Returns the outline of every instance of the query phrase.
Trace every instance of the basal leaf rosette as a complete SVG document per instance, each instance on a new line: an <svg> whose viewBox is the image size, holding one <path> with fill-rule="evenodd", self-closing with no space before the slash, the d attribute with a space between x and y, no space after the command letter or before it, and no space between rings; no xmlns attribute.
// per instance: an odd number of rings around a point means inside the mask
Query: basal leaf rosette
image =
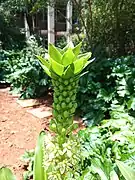
<svg viewBox="0 0 135 180"><path fill-rule="evenodd" d="M36 56L40 61L40 63L45 72L50 76L50 77L55 78L58 76L64 79L68 79L72 77L76 76L81 73L81 71L92 61L88 61L91 56L91 52L80 54L80 50L82 43L80 43L76 46L74 48L73 44L69 43L65 48L61 49L56 47L52 44L49 44L49 48L47 56L44 58L40 56Z"/></svg>

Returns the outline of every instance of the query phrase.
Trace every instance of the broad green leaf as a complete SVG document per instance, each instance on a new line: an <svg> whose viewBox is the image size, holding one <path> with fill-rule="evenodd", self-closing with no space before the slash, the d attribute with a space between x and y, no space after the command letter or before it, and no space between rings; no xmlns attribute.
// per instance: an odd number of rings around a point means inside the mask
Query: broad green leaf
<svg viewBox="0 0 135 180"><path fill-rule="evenodd" d="M49 44L48 50L49 49L48 51L51 58L55 61L59 63L61 63L62 57L61 53L60 53L56 47L52 44Z"/></svg>
<svg viewBox="0 0 135 180"><path fill-rule="evenodd" d="M84 58L84 66L86 64L89 58L90 58L92 53L91 52L87 53L87 55L81 57Z"/></svg>
<svg viewBox="0 0 135 180"><path fill-rule="evenodd" d="M46 66L41 63L40 64L42 68L43 68L47 75L51 77L51 75L50 71Z"/></svg>
<svg viewBox="0 0 135 180"><path fill-rule="evenodd" d="M68 66L66 70L64 72L63 78L66 79L67 79L71 77L75 75L74 74L71 66L72 65Z"/></svg>
<svg viewBox="0 0 135 180"><path fill-rule="evenodd" d="M52 59L50 58L52 69L57 75L62 76L62 75L64 71L64 66L58 63Z"/></svg>
<svg viewBox="0 0 135 180"><path fill-rule="evenodd" d="M41 63L49 69L50 67L49 61L48 63L47 60L46 61L43 57L39 56L35 56L38 58L36 59L39 59Z"/></svg>
<svg viewBox="0 0 135 180"><path fill-rule="evenodd" d="M65 67L71 64L75 58L75 56L71 48L69 48L63 55L62 59L62 63Z"/></svg>
<svg viewBox="0 0 135 180"><path fill-rule="evenodd" d="M93 159L91 160L92 164L92 166L91 164L93 171L94 169L94 172L98 173L101 179L102 180L108 180L108 179L105 173L102 169L101 167L102 165L99 159Z"/></svg>
<svg viewBox="0 0 135 180"><path fill-rule="evenodd" d="M133 97L131 97L129 101L127 103L128 109L132 109L135 110L135 98Z"/></svg>
<svg viewBox="0 0 135 180"><path fill-rule="evenodd" d="M73 62L74 66L74 74L76 74L80 72L81 72L82 68L83 70L84 63L84 59L82 58Z"/></svg>
<svg viewBox="0 0 135 180"><path fill-rule="evenodd" d="M34 180L47 180L47 176L44 168L43 167L43 163L44 153L43 149L45 136L45 132L43 131L41 131L38 138L37 143L35 150L34 165L33 176Z"/></svg>
<svg viewBox="0 0 135 180"><path fill-rule="evenodd" d="M82 42L80 43L76 46L75 47L73 50L73 52L77 58L78 54L79 56L81 46L82 46Z"/></svg>
<svg viewBox="0 0 135 180"><path fill-rule="evenodd" d="M135 170L128 166L124 163L120 161L116 160L116 163L119 169L126 180L135 180Z"/></svg>
<svg viewBox="0 0 135 180"><path fill-rule="evenodd" d="M89 60L91 61L87 61L84 65L83 69L88 66L92 61L93 63L93 60Z"/></svg>
<svg viewBox="0 0 135 180"><path fill-rule="evenodd" d="M65 51L62 49L58 47L56 47L59 52L63 55Z"/></svg>
<svg viewBox="0 0 135 180"><path fill-rule="evenodd" d="M79 59L83 57L85 57L90 56L89 59L91 56L92 53L91 52L87 52L87 53L80 54L76 57Z"/></svg>
<svg viewBox="0 0 135 180"><path fill-rule="evenodd" d="M74 47L73 43L71 42L67 44L63 49L63 50L65 53L68 49L69 48L73 49Z"/></svg>
<svg viewBox="0 0 135 180"><path fill-rule="evenodd" d="M114 170L112 172L111 170L110 176L110 180L119 180L118 176Z"/></svg>
<svg viewBox="0 0 135 180"><path fill-rule="evenodd" d="M1 167L0 170L0 180L16 180L16 178L15 177L10 169L5 167Z"/></svg>

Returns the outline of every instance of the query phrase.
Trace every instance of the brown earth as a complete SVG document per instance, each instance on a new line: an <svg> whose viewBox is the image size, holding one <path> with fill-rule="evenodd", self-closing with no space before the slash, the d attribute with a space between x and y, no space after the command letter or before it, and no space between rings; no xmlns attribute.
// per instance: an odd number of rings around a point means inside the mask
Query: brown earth
<svg viewBox="0 0 135 180"><path fill-rule="evenodd" d="M34 148L35 146L37 137L39 133L42 129L47 129L46 124L48 125L48 119L40 119L35 117L27 112L26 113L26 108L23 108L16 103L17 98L16 98L9 94L7 90L4 90L0 89L0 166L6 165L7 166L13 170L13 171L16 175L18 180L22 180L23 168L23 163L20 159L20 158L24 153L26 150L30 150Z"/></svg>

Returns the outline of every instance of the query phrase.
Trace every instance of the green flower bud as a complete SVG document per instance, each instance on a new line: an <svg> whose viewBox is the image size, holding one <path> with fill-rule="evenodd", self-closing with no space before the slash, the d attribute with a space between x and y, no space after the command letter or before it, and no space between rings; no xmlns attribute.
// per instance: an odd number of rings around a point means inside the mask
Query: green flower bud
<svg viewBox="0 0 135 180"><path fill-rule="evenodd" d="M63 101L63 97L61 96L58 97L58 98L60 102Z"/></svg>
<svg viewBox="0 0 135 180"><path fill-rule="evenodd" d="M57 103L56 108L59 112L61 109L60 105L58 104Z"/></svg>
<svg viewBox="0 0 135 180"><path fill-rule="evenodd" d="M55 81L52 81L52 85L55 86L56 86Z"/></svg>
<svg viewBox="0 0 135 180"><path fill-rule="evenodd" d="M58 96L60 95L59 90L57 91L55 91L55 96L59 97Z"/></svg>
<svg viewBox="0 0 135 180"><path fill-rule="evenodd" d="M58 114L57 110L53 110L53 114L55 117L59 115Z"/></svg>
<svg viewBox="0 0 135 180"><path fill-rule="evenodd" d="M68 111L64 111L64 113L63 114L66 119L69 115Z"/></svg>
<svg viewBox="0 0 135 180"><path fill-rule="evenodd" d="M75 87L76 85L75 81L74 83L73 81L72 86Z"/></svg>
<svg viewBox="0 0 135 180"><path fill-rule="evenodd" d="M61 122L63 121L62 117L63 116L59 115L58 114L57 119L60 123Z"/></svg>
<svg viewBox="0 0 135 180"><path fill-rule="evenodd" d="M66 129L64 128L62 128L61 134L65 135L66 133Z"/></svg>
<svg viewBox="0 0 135 180"><path fill-rule="evenodd" d="M66 108L66 103L64 102L62 102L61 106L62 108Z"/></svg>
<svg viewBox="0 0 135 180"><path fill-rule="evenodd" d="M69 92L69 96L71 96L75 93L72 91L71 91Z"/></svg>
<svg viewBox="0 0 135 180"><path fill-rule="evenodd" d="M60 136L58 138L58 142L59 144L63 144L65 140L65 138Z"/></svg>
<svg viewBox="0 0 135 180"><path fill-rule="evenodd" d="M55 103L52 104L53 108L56 108Z"/></svg>
<svg viewBox="0 0 135 180"><path fill-rule="evenodd" d="M66 88L70 91L72 88L72 86L70 85Z"/></svg>
<svg viewBox="0 0 135 180"><path fill-rule="evenodd" d="M70 110L70 112L72 115L75 111L75 108L73 106Z"/></svg>
<svg viewBox="0 0 135 180"><path fill-rule="evenodd" d="M70 84L69 83L68 80L65 80L64 83L66 85Z"/></svg>
<svg viewBox="0 0 135 180"><path fill-rule="evenodd" d="M71 101L68 106L70 108L74 107L73 106L73 103Z"/></svg>
<svg viewBox="0 0 135 180"><path fill-rule="evenodd" d="M56 123L55 125L54 123L50 125L50 129L53 131L56 131L57 125L56 127Z"/></svg>
<svg viewBox="0 0 135 180"><path fill-rule="evenodd" d="M71 83L75 80L73 78L70 78L69 82Z"/></svg>
<svg viewBox="0 0 135 180"><path fill-rule="evenodd" d="M55 83L58 88L59 86L59 82L57 80Z"/></svg>
<svg viewBox="0 0 135 180"><path fill-rule="evenodd" d="M77 103L73 103L75 104L73 105L76 110L77 107Z"/></svg>
<svg viewBox="0 0 135 180"><path fill-rule="evenodd" d="M64 89L65 88L61 85L60 84L59 88L62 92Z"/></svg>
<svg viewBox="0 0 135 180"><path fill-rule="evenodd" d="M60 102L58 100L58 98L54 97L54 102L56 103Z"/></svg>
<svg viewBox="0 0 135 180"><path fill-rule="evenodd" d="M72 101L75 101L76 99L76 95L74 95L71 97Z"/></svg>
<svg viewBox="0 0 135 180"><path fill-rule="evenodd" d="M64 100L68 103L71 101L69 97L68 97Z"/></svg>
<svg viewBox="0 0 135 180"><path fill-rule="evenodd" d="M64 81L62 80L64 79L60 78L57 80L61 83Z"/></svg>
<svg viewBox="0 0 135 180"><path fill-rule="evenodd" d="M61 94L65 97L66 97L68 93L66 92L68 91L65 91Z"/></svg>

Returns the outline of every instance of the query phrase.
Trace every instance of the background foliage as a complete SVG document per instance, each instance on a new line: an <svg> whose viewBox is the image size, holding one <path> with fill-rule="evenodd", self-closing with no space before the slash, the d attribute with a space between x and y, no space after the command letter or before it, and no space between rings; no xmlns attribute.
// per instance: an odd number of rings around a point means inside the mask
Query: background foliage
<svg viewBox="0 0 135 180"><path fill-rule="evenodd" d="M134 69L135 57L133 56L126 56L128 57L123 57L114 59L114 58L107 59L103 58L104 59L98 59L93 62L93 65L87 68L88 72L88 73L81 78L80 83L80 88L78 94L78 101L79 107L82 111L83 113L84 119L89 125L94 123L96 124L100 122L103 118L105 118L109 119L110 117L109 111L112 109L111 107L116 100L120 103L118 104L124 105L124 108L128 110L128 112L134 116L135 104L135 90L135 80L134 82L135 74L135 67Z"/></svg>
<svg viewBox="0 0 135 180"><path fill-rule="evenodd" d="M77 21L78 25L78 28L81 29L82 33L86 34L86 42L85 40L86 45L85 48L89 50L92 49L95 53L96 54L97 49L104 52L105 55L110 57L115 56L120 56L129 54L135 52L134 43L135 45L135 37L134 33L135 27L135 23L134 19L135 13L135 2L131 0L126 1L120 0L109 0L111 1L105 0L82 0L76 1L78 0L73 0L74 3L76 8L78 17L79 17Z"/></svg>
<svg viewBox="0 0 135 180"><path fill-rule="evenodd" d="M5 54L3 54L4 51L1 52L1 56L2 60L0 62L1 74L1 78L2 80L2 75L6 82L7 82L11 84L11 89L13 93L17 93L21 94L21 98L31 98L43 96L47 91L50 85L49 82L49 78L44 72L38 62L36 57L34 56L37 54L44 55L45 53L45 49L38 45L38 42L34 36L31 36L29 40L27 42L27 47L18 52L13 51L9 52L5 52Z"/></svg>

